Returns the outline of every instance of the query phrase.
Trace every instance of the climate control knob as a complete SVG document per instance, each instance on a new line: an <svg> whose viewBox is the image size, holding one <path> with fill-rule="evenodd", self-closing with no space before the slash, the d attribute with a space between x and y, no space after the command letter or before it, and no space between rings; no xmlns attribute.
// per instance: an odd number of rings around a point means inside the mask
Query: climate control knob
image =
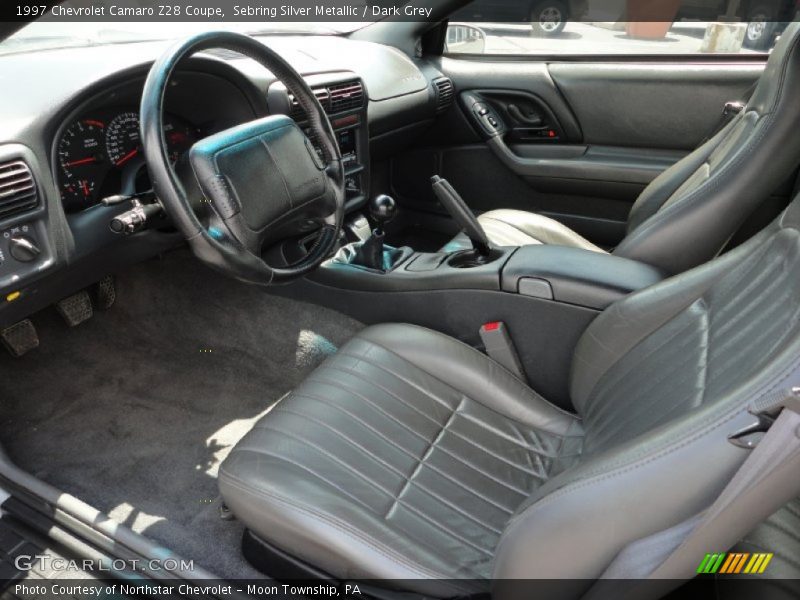
<svg viewBox="0 0 800 600"><path fill-rule="evenodd" d="M26 236L18 235L10 238L9 243L9 252L13 258L20 262L30 262L36 259L41 254L41 250L31 238Z"/></svg>

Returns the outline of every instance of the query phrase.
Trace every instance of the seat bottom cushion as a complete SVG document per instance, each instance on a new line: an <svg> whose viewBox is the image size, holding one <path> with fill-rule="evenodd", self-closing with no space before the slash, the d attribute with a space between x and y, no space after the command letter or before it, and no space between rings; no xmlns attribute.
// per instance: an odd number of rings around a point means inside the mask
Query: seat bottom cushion
<svg viewBox="0 0 800 600"><path fill-rule="evenodd" d="M283 551L335 577L363 579L401 579L408 590L444 597L489 589L494 550L505 525L520 503L550 476L574 463L581 449L582 429L579 419L556 408L483 354L447 336L411 325L382 325L366 328L318 368L303 384L273 407L236 446L220 469L220 489L229 508L251 531Z"/></svg>
<svg viewBox="0 0 800 600"><path fill-rule="evenodd" d="M599 252L606 252L558 221L536 213L509 209L498 209L481 214L478 218L490 241L497 246L520 246L540 244L561 245ZM471 247L470 241L465 234L461 233L443 247L442 251L450 252Z"/></svg>

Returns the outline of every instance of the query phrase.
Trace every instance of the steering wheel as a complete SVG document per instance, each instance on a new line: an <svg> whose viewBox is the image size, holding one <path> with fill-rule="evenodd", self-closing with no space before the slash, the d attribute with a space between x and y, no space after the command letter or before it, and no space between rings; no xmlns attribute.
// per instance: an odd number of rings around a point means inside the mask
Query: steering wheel
<svg viewBox="0 0 800 600"><path fill-rule="evenodd" d="M343 162L330 121L316 97L301 76L277 53L249 36L231 32L205 32L175 43L152 66L145 83L140 109L141 131L145 158L155 191L169 217L186 238L195 255L210 266L244 281L262 285L282 283L304 275L318 266L329 256L338 239L344 215L345 181ZM165 92L176 66L184 58L209 48L222 48L238 52L260 63L284 84L307 114L309 126L321 156L305 134L292 119L284 115L274 115L244 123L198 141L188 152L191 168L210 208L206 225L201 221L169 159L164 132L164 108ZM286 266L272 267L262 259L263 248L270 243L317 228L320 233L302 260Z"/></svg>

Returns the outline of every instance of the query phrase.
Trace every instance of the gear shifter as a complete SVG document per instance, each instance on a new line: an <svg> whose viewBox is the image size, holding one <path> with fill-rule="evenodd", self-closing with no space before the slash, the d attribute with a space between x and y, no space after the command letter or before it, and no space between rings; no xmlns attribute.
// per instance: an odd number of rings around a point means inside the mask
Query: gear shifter
<svg viewBox="0 0 800 600"><path fill-rule="evenodd" d="M383 236L383 226L389 223L396 217L397 209L395 200L390 196L382 194L372 199L369 204L369 208L370 214L376 224L375 234L379 232Z"/></svg>
<svg viewBox="0 0 800 600"><path fill-rule="evenodd" d="M392 266L387 265L384 256L384 241L385 235L384 226L396 217L397 211L395 200L387 195L378 195L369 202L369 212L376 225L369 238L356 248L352 263L380 271L385 271Z"/></svg>

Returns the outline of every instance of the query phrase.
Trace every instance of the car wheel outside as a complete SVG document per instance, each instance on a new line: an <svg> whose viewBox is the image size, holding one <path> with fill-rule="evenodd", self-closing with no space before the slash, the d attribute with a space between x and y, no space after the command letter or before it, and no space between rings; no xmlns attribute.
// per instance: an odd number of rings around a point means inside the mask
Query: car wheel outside
<svg viewBox="0 0 800 600"><path fill-rule="evenodd" d="M772 43L775 26L771 12L765 7L759 6L751 11L745 34L743 43L744 47L755 50L765 50L769 49Z"/></svg>
<svg viewBox="0 0 800 600"><path fill-rule="evenodd" d="M568 12L566 6L562 3L555 0L545 0L534 5L531 11L530 20L533 34L539 36L552 36L561 33L566 25Z"/></svg>

